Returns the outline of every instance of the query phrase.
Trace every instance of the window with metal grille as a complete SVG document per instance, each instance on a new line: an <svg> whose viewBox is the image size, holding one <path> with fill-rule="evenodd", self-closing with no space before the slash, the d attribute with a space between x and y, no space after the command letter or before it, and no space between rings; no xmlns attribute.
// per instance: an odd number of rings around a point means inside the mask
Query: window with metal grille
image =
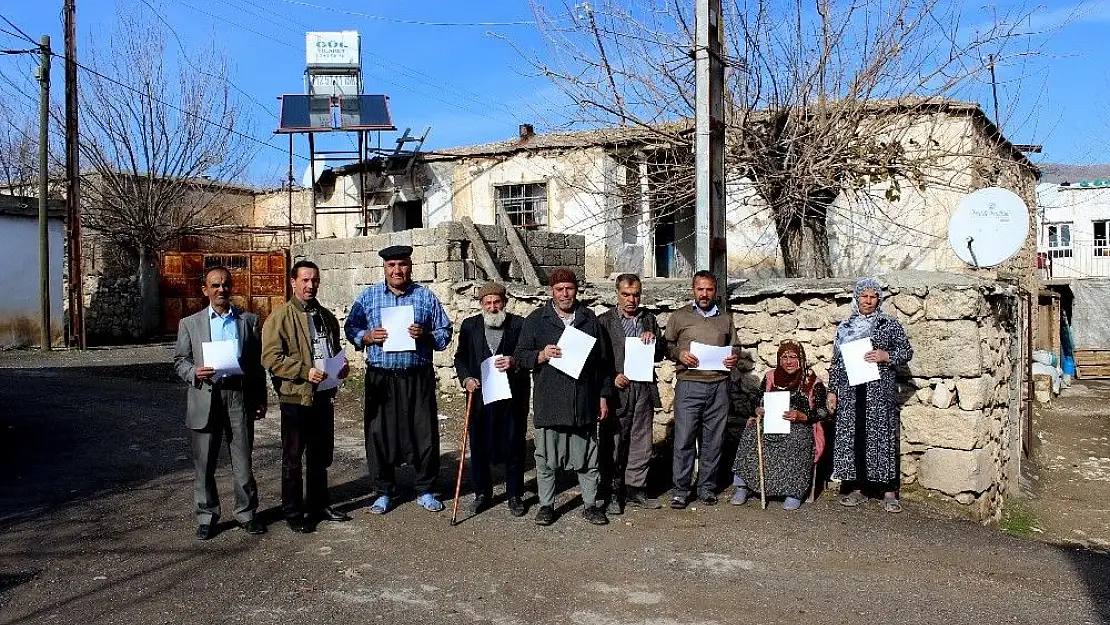
<svg viewBox="0 0 1110 625"><path fill-rule="evenodd" d="M1094 236L1094 255L1101 257L1110 256L1110 245L1108 245L1108 225L1110 221L1104 220L1092 221Z"/></svg>
<svg viewBox="0 0 1110 625"><path fill-rule="evenodd" d="M236 254L224 255L209 254L204 256L204 266L206 270L218 266L222 266L230 270L235 271L239 270L246 271L248 267L249 257L245 255Z"/></svg>
<svg viewBox="0 0 1110 625"><path fill-rule="evenodd" d="M547 226L547 194L546 183L531 183L529 184L503 185L495 186L495 197L498 207L503 210L512 225L525 228L533 229ZM501 218L499 213L498 218L498 224L502 226Z"/></svg>
<svg viewBox="0 0 1110 625"><path fill-rule="evenodd" d="M1051 258L1068 258L1072 257L1071 222L1065 223L1053 223L1045 225L1048 245L1048 251Z"/></svg>

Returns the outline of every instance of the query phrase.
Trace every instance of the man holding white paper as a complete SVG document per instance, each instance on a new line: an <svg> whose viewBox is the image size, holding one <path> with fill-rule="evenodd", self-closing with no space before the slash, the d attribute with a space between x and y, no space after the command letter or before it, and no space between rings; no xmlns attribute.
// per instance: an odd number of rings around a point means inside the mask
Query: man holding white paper
<svg viewBox="0 0 1110 625"><path fill-rule="evenodd" d="M670 505L675 509L685 508L690 502L693 485L692 476L695 459L698 459L697 497L705 505L717 504L717 473L729 410L729 371L736 365L738 341L731 314L718 305L716 278L712 272L702 270L695 273L692 282L693 302L675 311L668 321L665 334L668 356L676 362L675 433L673 467L674 488ZM703 362L691 352L691 345L696 342L708 346L729 348L718 362Z"/></svg>
<svg viewBox="0 0 1110 625"><path fill-rule="evenodd" d="M274 309L263 327L263 365L269 370L280 402L281 414L282 470L281 477L282 513L290 529L297 533L313 532L318 521L341 522L351 520L346 513L330 507L327 471L333 459L334 443L334 400L336 389L320 388L329 378L327 362L341 352L338 320L316 298L320 283L319 267L307 259L294 263L289 273L292 296L286 303ZM336 374L338 378L345 378L349 369L342 364Z"/></svg>
<svg viewBox="0 0 1110 625"><path fill-rule="evenodd" d="M658 500L648 496L646 491L648 468L652 453L654 411L662 405L654 373L654 364L665 356L664 344L655 314L641 307L642 282L636 274L620 274L616 280L617 306L598 317L613 351L615 393L610 408L611 417L600 424L600 432L602 487L608 500L607 513L622 514L625 504L652 509L660 507Z"/></svg>
<svg viewBox="0 0 1110 625"><path fill-rule="evenodd" d="M217 522L221 513L215 473L221 446L227 440L234 479L235 519L248 534L263 534L267 529L257 519L258 493L252 467L254 420L265 416L266 408L265 374L260 361L261 341L257 316L231 305L232 279L229 269L219 266L208 269L204 276L202 290L209 302L206 308L181 320L179 324L174 360L176 373L188 384L186 425L189 431L195 471L195 497L198 526L196 537L200 540L208 540L216 535ZM227 361L218 368L205 354L219 351L215 346L225 347Z"/></svg>
<svg viewBox="0 0 1110 625"><path fill-rule="evenodd" d="M471 510L476 514L492 506L491 464L505 464L507 506L512 516L521 517L527 512L523 501L526 445L525 440L531 385L528 371L517 366L513 357L525 319L505 311L508 296L503 285L492 282L481 286L477 294L482 312L462 321L454 362L458 379L466 391L474 394L469 421L470 481L475 497ZM490 395L496 376L501 377L511 396L503 399L503 394Z"/></svg>
<svg viewBox="0 0 1110 625"><path fill-rule="evenodd" d="M593 313L577 301L578 279L571 269L557 268L548 275L552 300L527 317L515 354L517 365L532 372L534 385L533 418L535 429L535 452L539 506L535 520L538 525L551 525L555 520L556 475L558 470L576 471L584 505L583 516L588 522L600 525L609 523L605 511L597 505L599 481L597 424L609 416L609 398L612 393L612 364L608 341L604 339L604 330ZM594 339L579 376L573 377L553 365L552 361L565 356L558 344L565 331L572 328Z"/></svg>
<svg viewBox="0 0 1110 625"><path fill-rule="evenodd" d="M439 431L436 381L432 363L432 352L446 350L452 335L451 321L439 300L430 289L412 281L411 246L395 245L378 251L383 261L384 280L365 289L354 302L345 323L346 336L356 349L365 353L367 363L364 400L364 436L370 476L378 495L369 508L373 514L383 514L392 509L395 492L395 468L407 463L416 469L417 503L428 511L439 512L444 506L433 492L439 469Z"/></svg>

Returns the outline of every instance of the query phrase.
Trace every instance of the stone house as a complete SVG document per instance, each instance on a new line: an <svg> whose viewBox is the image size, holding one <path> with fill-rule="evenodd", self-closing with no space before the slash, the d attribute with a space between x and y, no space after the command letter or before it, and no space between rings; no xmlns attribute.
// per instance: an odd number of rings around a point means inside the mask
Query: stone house
<svg viewBox="0 0 1110 625"><path fill-rule="evenodd" d="M626 127L537 135L528 124L520 127L518 137L500 142L428 152L405 176L366 176L359 165L335 169L318 191L319 205L357 205L361 188L385 189L385 196L372 201L386 217L372 222L377 233L439 224L466 216L481 224L513 223L519 227L584 235L587 242L586 277L598 279L623 270L649 277L676 277L693 273L693 189L673 172L692 166L687 148L673 146L674 133L686 132L690 123L676 122L655 127ZM947 221L959 201L968 191L996 185L1014 190L1032 206L1037 169L995 126L977 105L953 101L905 100L873 103L877 116L889 120L884 132L928 164L922 189L903 184L899 198L887 199L888 182L870 184L837 198L829 217L830 247L836 275L858 275L893 270L965 271L965 267L947 247ZM730 182L726 191L729 271L731 277L772 277L784 275L771 214L748 180ZM1005 269L1032 280L1035 266L1034 222L1030 220L1030 242ZM360 216L349 216L317 231L318 236L353 236L365 227Z"/></svg>

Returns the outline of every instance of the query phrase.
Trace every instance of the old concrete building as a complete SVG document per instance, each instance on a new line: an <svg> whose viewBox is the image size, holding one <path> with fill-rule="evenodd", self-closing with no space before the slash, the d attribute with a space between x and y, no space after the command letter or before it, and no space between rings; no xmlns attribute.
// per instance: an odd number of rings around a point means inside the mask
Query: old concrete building
<svg viewBox="0 0 1110 625"><path fill-rule="evenodd" d="M658 277L688 276L694 268L694 211L688 147L675 147L669 137L684 133L689 124L679 122L655 128L629 127L539 135L523 124L516 138L500 142L428 152L405 176L375 176L359 181L358 168L338 168L318 191L318 204L357 205L360 183L378 198L366 202L381 208L370 232L385 232L420 226L430 227L466 216L481 224L511 223L523 228L582 234L587 240L586 275L597 279L622 270ZM894 140L928 167L921 171L922 188L903 183L895 200L888 193L889 181L865 184L853 193L843 193L835 200L829 221L831 255L837 276L905 269L960 271L964 266L946 246L947 221L961 198L968 192L988 186L1008 187L1033 204L1037 170L998 130L977 105L951 101L910 101L874 103L888 140ZM730 276L739 277L774 277L784 274L771 213L748 180L733 176L726 193ZM1008 269L1031 278L1035 265L1034 223L1030 221L1030 240ZM321 227L319 236L352 236L365 226L358 216L349 216L337 227Z"/></svg>

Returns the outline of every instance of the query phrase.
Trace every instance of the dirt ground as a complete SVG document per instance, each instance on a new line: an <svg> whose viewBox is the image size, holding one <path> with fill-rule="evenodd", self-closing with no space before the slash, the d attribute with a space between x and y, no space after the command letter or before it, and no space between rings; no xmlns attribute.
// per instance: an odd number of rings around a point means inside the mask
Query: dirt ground
<svg viewBox="0 0 1110 625"><path fill-rule="evenodd" d="M1046 497L1029 498L1027 518L1052 542L1028 539L973 523L923 500L908 498L902 515L884 514L875 503L856 510L843 509L829 496L789 514L777 506L695 506L685 510L631 511L603 528L585 523L571 482L560 495L560 519L548 529L508 515L503 504L452 527L447 512L430 514L408 501L381 518L364 513L369 493L363 456L357 383L341 397L336 459L330 475L334 500L356 517L349 523L324 525L311 535L292 534L278 518L279 446L276 411L258 424L255 463L268 535L253 537L229 525L213 541L197 542L191 515L192 473L183 424L184 388L172 375L169 346L39 354L28 352L0 352L0 613L0 623L329 623L333 622L660 625L747 623L1110 623L1109 557L1092 542L1069 545L1050 517L1065 509L1038 508ZM1073 491L1054 484L1048 492L1076 497L1090 507L1099 492L1064 462L1044 464L1034 494L1055 479L1076 481ZM457 401L443 404L442 492L453 487L460 408ZM1087 412L1083 416L1094 428L1068 445L1098 458L1110 425ZM1066 443L1044 425L1042 450L1062 449ZM1105 518L1091 515L1088 537L1106 539ZM220 477L225 507L232 501L225 468Z"/></svg>
<svg viewBox="0 0 1110 625"><path fill-rule="evenodd" d="M1027 501L1016 501L1005 525L1047 541L1105 551L1110 550L1110 424L1110 380L1075 381L1046 407L1038 408L1035 421L1036 443L1032 461L1024 472L1031 485Z"/></svg>

